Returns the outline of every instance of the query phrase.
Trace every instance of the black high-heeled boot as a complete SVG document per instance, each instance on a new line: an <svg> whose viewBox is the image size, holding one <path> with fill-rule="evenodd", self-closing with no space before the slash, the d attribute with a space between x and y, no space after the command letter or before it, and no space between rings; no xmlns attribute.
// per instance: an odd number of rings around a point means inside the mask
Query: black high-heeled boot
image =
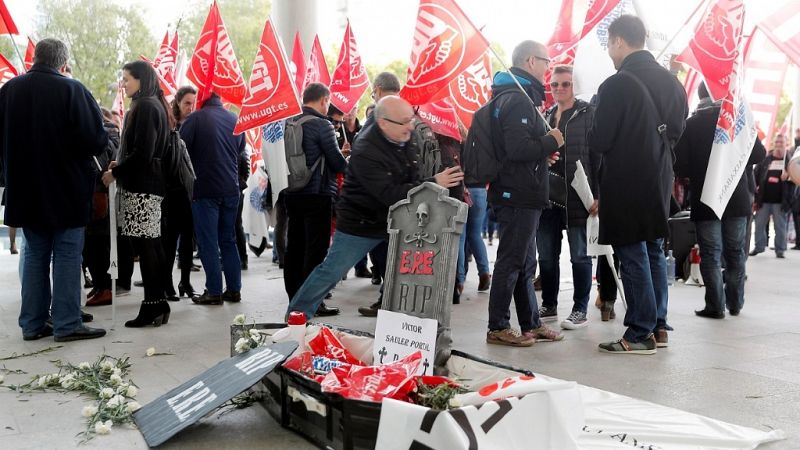
<svg viewBox="0 0 800 450"><path fill-rule="evenodd" d="M143 301L140 307L139 313L136 318L125 323L125 327L130 327L135 328L144 327L150 325L157 327L168 322L170 311L168 303L163 299L149 301L147 300Z"/></svg>
<svg viewBox="0 0 800 450"><path fill-rule="evenodd" d="M178 286L178 290L179 294L181 297L185 295L186 297L191 298L195 296L196 294L195 290L189 282L185 283L181 281Z"/></svg>

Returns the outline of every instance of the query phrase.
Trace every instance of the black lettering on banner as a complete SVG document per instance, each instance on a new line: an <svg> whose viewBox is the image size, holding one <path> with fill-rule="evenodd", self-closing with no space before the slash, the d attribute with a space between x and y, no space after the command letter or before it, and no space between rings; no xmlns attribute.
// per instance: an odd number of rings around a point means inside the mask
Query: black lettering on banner
<svg viewBox="0 0 800 450"><path fill-rule="evenodd" d="M502 400L497 402L498 406L498 410L495 412L481 424L481 427L484 432L488 434L491 429L510 412L513 408L511 404L508 400Z"/></svg>
<svg viewBox="0 0 800 450"><path fill-rule="evenodd" d="M432 410L434 409L429 409L425 414L423 418L422 422L419 430L429 435L437 417L442 411ZM420 442L415 439L409 447L409 450L435 450L430 447Z"/></svg>
<svg viewBox="0 0 800 450"><path fill-rule="evenodd" d="M468 450L477 450L478 446L477 439L464 410L456 409L449 412L456 422L461 428L467 436L469 443Z"/></svg>

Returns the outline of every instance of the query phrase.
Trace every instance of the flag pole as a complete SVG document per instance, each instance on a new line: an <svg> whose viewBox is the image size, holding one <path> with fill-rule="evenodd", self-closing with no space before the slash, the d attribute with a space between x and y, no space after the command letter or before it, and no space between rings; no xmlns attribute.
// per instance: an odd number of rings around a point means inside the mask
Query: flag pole
<svg viewBox="0 0 800 450"><path fill-rule="evenodd" d="M18 46L16 42L11 33L8 33L8 35L11 40L16 53L21 62L22 66L23 72L27 72L27 69L25 67L25 63ZM6 18L1 15L0 16L6 29L8 29L8 26L5 19Z"/></svg>
<svg viewBox="0 0 800 450"><path fill-rule="evenodd" d="M673 43L677 37L689 23L703 6L707 4L709 0L702 0L698 5L671 38L664 47L655 58L657 62L663 55L666 51Z"/></svg>
<svg viewBox="0 0 800 450"><path fill-rule="evenodd" d="M511 74L511 77L516 85L531 103L533 105L534 109L545 124L545 128L548 132L552 130L552 128L539 109L539 108L534 102L519 82L514 74L510 70L503 60L491 46L488 47L497 60L498 60L505 70Z"/></svg>

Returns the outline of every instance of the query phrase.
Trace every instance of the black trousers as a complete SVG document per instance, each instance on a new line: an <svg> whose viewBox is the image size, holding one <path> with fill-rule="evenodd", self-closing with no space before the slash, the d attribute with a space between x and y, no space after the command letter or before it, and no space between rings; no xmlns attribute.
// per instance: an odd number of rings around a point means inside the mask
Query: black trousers
<svg viewBox="0 0 800 450"><path fill-rule="evenodd" d="M164 265L165 267L163 245L160 238L128 237L135 252L139 255L139 260L145 294L145 300L149 301L165 299L163 283Z"/></svg>
<svg viewBox="0 0 800 450"><path fill-rule="evenodd" d="M118 229L117 242L118 264L118 277L117 286L126 289L131 289L132 284L131 284L134 267L134 251L130 237L120 234Z"/></svg>
<svg viewBox="0 0 800 450"><path fill-rule="evenodd" d="M313 269L323 261L329 248L331 236L332 202L332 197L327 195L301 194L285 195L285 202L288 218L287 246L284 261L284 276L285 288L290 301L301 286Z"/></svg>
<svg viewBox="0 0 800 450"><path fill-rule="evenodd" d="M285 263L285 258L287 242L287 237L288 219L283 191L281 192L273 208L275 208L275 223L272 224L274 228L274 240L273 244L277 255L279 264L282 265Z"/></svg>
<svg viewBox="0 0 800 450"><path fill-rule="evenodd" d="M244 195L240 192L238 210L235 224L236 242L240 260L243 263L248 261L247 248L247 241L243 227L243 223L242 219Z"/></svg>
<svg viewBox="0 0 800 450"><path fill-rule="evenodd" d="M86 233L84 247L84 262L90 273L93 281L94 287L97 291L111 289L111 279L108 271L110 260L110 236L107 234Z"/></svg>
<svg viewBox="0 0 800 450"><path fill-rule="evenodd" d="M189 285L192 264L193 242L193 235L194 231L191 204L189 199L185 192L174 193L170 192L166 196L162 204L163 224L162 231L162 243L164 247L164 282L163 286L166 295L176 295L172 276L176 252L177 251L180 263L181 271L180 284Z"/></svg>
<svg viewBox="0 0 800 450"><path fill-rule="evenodd" d="M617 294L618 290L613 273L606 260L606 256L602 255L597 258L597 270L596 274L599 290L600 298L604 301L614 302L617 298ZM619 261L616 255L613 255L613 262L615 270L619 270Z"/></svg>

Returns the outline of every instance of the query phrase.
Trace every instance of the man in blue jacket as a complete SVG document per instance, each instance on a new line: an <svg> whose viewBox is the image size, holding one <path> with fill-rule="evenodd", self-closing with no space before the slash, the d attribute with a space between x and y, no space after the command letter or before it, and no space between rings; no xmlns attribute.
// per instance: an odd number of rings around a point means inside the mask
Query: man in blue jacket
<svg viewBox="0 0 800 450"><path fill-rule="evenodd" d="M26 254L22 279L22 300L19 322L25 340L34 340L53 335L58 342L96 338L105 335L105 329L84 327L81 318L81 264L85 227L89 221L94 179L91 168L92 156L99 155L107 146L110 137L104 128L101 112L91 94L82 84L59 73L67 64L69 56L66 44L54 39L43 39L36 46L33 66L28 73L12 79L0 89L0 147L2 151L2 166L7 184L6 226L22 227L26 241ZM51 289L49 271L52 260L53 284ZM52 302L52 327L48 322Z"/></svg>
<svg viewBox="0 0 800 450"><path fill-rule="evenodd" d="M214 94L199 109L187 117L180 129L181 138L185 141L196 175L193 193L192 209L195 231L201 260L206 276L206 291L192 300L197 304L218 305L224 301L241 302L241 263L236 245L235 226L240 194L238 171L239 154L245 149L245 134L232 135L237 118L234 114L224 109L218 95ZM222 290L222 271L225 275L226 291Z"/></svg>
<svg viewBox="0 0 800 450"><path fill-rule="evenodd" d="M290 300L316 266L325 259L330 244L333 202L338 192L335 174L344 172L347 163L339 149L333 125L326 115L330 105L330 89L321 83L310 83L303 92L303 112L299 119L312 117L302 124L302 147L305 154L306 164L312 172L311 177L305 187L294 192L283 192L288 218L287 245L284 263L284 279L286 291ZM331 308L321 303L316 314L322 316L339 314L338 308Z"/></svg>

